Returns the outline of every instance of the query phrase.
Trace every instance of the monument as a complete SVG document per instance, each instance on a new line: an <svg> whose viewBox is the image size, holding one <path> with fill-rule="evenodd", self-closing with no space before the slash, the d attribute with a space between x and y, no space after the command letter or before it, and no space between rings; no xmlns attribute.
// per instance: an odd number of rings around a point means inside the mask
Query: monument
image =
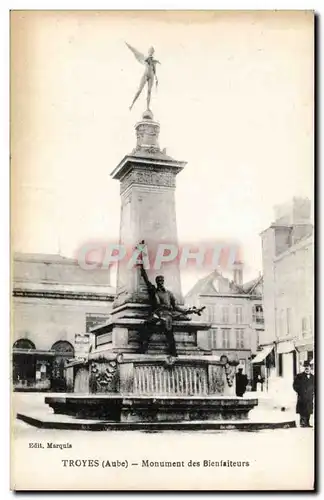
<svg viewBox="0 0 324 500"><path fill-rule="evenodd" d="M147 83L147 108L135 126L136 136L136 145L132 152L124 157L110 175L120 183L121 210L120 215L120 244L126 248L138 250L137 257L131 267L127 258L118 263L116 296L110 321L91 330L95 338L94 350L90 353L86 363L74 363L66 369L73 370L75 378L82 374L85 394L72 395L58 398L48 397L44 400L55 412L85 418L103 419L114 422L163 422L246 419L249 411L257 404L257 400L235 397L235 374L237 362L224 355L219 359L211 355L207 334L210 324L192 319L192 315L202 313L199 309L185 307L181 291L179 262L175 260L168 263L158 271L144 265L163 243L178 245L175 199L176 179L187 163L173 159L159 145L160 126L150 109L152 88L158 62L154 57L154 48L150 49L147 57L128 45L137 58L145 67L145 72L130 108L131 109Z"/></svg>

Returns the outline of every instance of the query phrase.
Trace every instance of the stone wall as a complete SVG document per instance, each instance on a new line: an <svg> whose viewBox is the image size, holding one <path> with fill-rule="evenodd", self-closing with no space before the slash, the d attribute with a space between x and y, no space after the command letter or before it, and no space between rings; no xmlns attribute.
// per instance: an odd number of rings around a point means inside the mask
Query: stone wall
<svg viewBox="0 0 324 500"><path fill-rule="evenodd" d="M31 340L35 345L37 349L49 350L55 342L62 340L69 341L73 346L74 342L75 334L85 332L86 328L86 315L90 313L94 314L99 313L108 315L111 309L111 303L107 303L90 301L54 300L35 298L22 298L18 297L14 299L12 314L13 314L12 327L12 344L17 340L23 338Z"/></svg>

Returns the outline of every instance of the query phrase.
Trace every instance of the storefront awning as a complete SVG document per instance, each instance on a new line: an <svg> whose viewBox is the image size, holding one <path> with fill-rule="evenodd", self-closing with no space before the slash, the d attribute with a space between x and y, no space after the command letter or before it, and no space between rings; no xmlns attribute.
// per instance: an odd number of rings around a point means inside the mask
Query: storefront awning
<svg viewBox="0 0 324 500"><path fill-rule="evenodd" d="M256 357L251 361L252 364L261 363L265 360L265 359L270 353L273 349L274 346L272 345L268 345L270 346L265 346L261 351L257 353Z"/></svg>
<svg viewBox="0 0 324 500"><path fill-rule="evenodd" d="M293 342L291 341L285 341L277 344L277 353L280 354L286 354L294 351L295 350L295 346Z"/></svg>
<svg viewBox="0 0 324 500"><path fill-rule="evenodd" d="M29 349L13 348L12 353L14 354L18 354L36 356L50 356L52 357L57 355L58 354L56 351L48 350L50 351L35 349Z"/></svg>
<svg viewBox="0 0 324 500"><path fill-rule="evenodd" d="M313 351L314 349L314 343L312 342L306 343L302 341L299 341L295 342L295 348L298 352Z"/></svg>

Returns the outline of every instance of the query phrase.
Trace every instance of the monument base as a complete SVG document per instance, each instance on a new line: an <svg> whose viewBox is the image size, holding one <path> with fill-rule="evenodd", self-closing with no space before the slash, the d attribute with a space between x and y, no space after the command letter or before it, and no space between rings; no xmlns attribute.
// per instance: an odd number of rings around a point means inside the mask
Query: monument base
<svg viewBox="0 0 324 500"><path fill-rule="evenodd" d="M45 402L53 409L55 414L66 415L79 419L91 419L101 421L120 423L148 423L171 422L230 421L247 420L249 411L259 403L256 399L244 399L236 397L235 388L235 377L238 359L230 359L225 355L219 357L211 355L208 348L207 335L210 324L184 320L173 321L173 330L178 356L167 355L168 348L165 336L162 332L152 331L147 353L143 354L139 352L141 348L141 333L147 314L139 303L117 308L109 322L94 329L95 341L95 350L89 354L87 363L66 367L74 370L75 395L70 397L46 397Z"/></svg>
<svg viewBox="0 0 324 500"><path fill-rule="evenodd" d="M82 388L73 392L88 394L113 394L127 396L170 396L235 396L235 369L238 364L237 360L229 360L226 355L219 358L205 354L188 354L175 357L168 355L149 353L145 354L133 353L120 353L109 350L103 350L90 353L88 363L79 363L84 383ZM87 370L88 377L84 376ZM77 382L78 373L75 378Z"/></svg>
<svg viewBox="0 0 324 500"><path fill-rule="evenodd" d="M218 359L214 356L199 354L182 355L175 357L159 354L115 353L109 350L90 354L88 366L89 373L87 394L77 394L61 397L46 397L45 401L53 410L55 414L67 415L79 419L91 419L109 422L139 423L213 421L226 421L247 420L249 411L258 404L257 399L244 399L235 396L235 368L238 362L229 360L225 355Z"/></svg>
<svg viewBox="0 0 324 500"><path fill-rule="evenodd" d="M296 424L295 420L286 416L281 413L279 417L274 418L260 419L251 418L248 420L215 420L193 421L142 422L116 422L101 420L75 418L70 416L51 413L45 414L31 413L17 413L17 419L37 428L46 429L74 430L83 431L140 431L147 432L180 431L198 432L211 431L228 430L251 431L267 429L280 429L295 428Z"/></svg>
<svg viewBox="0 0 324 500"><path fill-rule="evenodd" d="M207 396L203 397L150 397L144 396L140 397L116 395L98 395L80 396L75 395L62 397L45 397L45 403L49 405L56 414L67 415L82 419L104 420L110 422L171 422L235 420L246 420L250 410L258 404L257 399L249 399Z"/></svg>

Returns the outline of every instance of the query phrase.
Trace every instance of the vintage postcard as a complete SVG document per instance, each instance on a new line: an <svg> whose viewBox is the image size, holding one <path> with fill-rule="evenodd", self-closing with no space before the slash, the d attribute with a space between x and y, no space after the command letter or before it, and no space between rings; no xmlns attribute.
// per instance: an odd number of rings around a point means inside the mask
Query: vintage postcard
<svg viewBox="0 0 324 500"><path fill-rule="evenodd" d="M310 11L15 11L11 11L10 23L12 304L11 309L11 489L16 490L186 491L313 490L315 482L314 445L314 215L314 13Z"/></svg>

